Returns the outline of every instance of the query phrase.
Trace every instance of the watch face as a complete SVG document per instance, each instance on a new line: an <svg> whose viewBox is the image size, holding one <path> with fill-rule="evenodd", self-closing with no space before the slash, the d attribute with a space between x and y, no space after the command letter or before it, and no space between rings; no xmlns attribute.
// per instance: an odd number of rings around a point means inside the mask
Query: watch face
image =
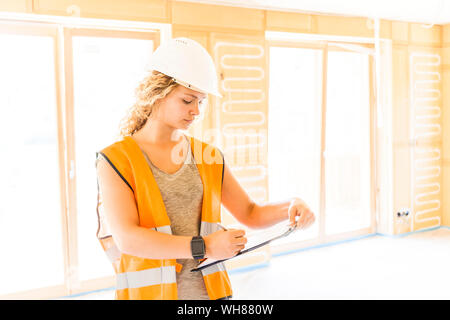
<svg viewBox="0 0 450 320"><path fill-rule="evenodd" d="M202 243L199 241L194 241L193 243L193 247L194 253L199 254L201 253L202 249Z"/></svg>
<svg viewBox="0 0 450 320"><path fill-rule="evenodd" d="M204 244L203 239L199 238L201 239L193 239L191 243L192 245L192 252L193 256L203 256L204 254Z"/></svg>

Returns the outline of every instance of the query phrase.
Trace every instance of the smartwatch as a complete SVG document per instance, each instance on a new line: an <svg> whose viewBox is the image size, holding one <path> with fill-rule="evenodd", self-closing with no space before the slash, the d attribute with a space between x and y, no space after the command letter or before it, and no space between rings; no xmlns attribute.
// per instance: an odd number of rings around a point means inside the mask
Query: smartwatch
<svg viewBox="0 0 450 320"><path fill-rule="evenodd" d="M204 239L200 236L194 236L191 241L191 250L192 256L195 260L199 260L204 258L205 254L205 244Z"/></svg>

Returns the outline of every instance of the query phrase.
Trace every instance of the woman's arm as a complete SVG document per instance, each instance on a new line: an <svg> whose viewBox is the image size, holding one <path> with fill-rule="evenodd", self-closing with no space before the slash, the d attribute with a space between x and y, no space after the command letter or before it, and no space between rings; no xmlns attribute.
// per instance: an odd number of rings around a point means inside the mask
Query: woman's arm
<svg viewBox="0 0 450 320"><path fill-rule="evenodd" d="M262 205L256 204L248 195L236 179L227 165L225 163L222 191L222 202L226 209L241 223L253 229L265 228L289 219L291 223L294 223L296 215L300 217L298 220L297 225L305 228L314 222L314 215L300 198L291 198L284 201Z"/></svg>
<svg viewBox="0 0 450 320"><path fill-rule="evenodd" d="M146 228L140 226L137 209L133 192L130 189L114 170L105 160L98 161L97 170L99 185L102 196L102 202L108 226L116 244L121 252L131 255L151 259L192 259L191 249L190 244L192 237L188 236L182 236L170 235ZM206 248L206 257L211 257L221 259L227 258L233 256L243 248L246 242L243 230L232 230L228 231L219 231L204 237Z"/></svg>

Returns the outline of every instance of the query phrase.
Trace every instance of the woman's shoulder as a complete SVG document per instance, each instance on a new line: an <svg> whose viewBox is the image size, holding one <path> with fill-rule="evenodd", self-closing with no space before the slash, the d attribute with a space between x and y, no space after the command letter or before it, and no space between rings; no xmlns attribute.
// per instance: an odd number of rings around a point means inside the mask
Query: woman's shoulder
<svg viewBox="0 0 450 320"><path fill-rule="evenodd" d="M109 164L119 175L132 190L134 186L133 173L132 167L131 160L128 149L129 149L129 142L127 137L123 137L108 145L97 152L96 163L96 167L100 161L105 161L109 163Z"/></svg>
<svg viewBox="0 0 450 320"><path fill-rule="evenodd" d="M96 160L103 159L107 160L110 164L114 164L124 166L129 166L129 157L127 149L129 149L128 145L127 137L122 137L114 142L102 148L96 152Z"/></svg>

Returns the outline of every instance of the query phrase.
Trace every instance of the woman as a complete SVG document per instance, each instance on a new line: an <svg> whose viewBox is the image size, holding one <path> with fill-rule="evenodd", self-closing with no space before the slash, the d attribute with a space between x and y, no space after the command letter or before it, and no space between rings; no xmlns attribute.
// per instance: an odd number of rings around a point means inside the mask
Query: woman
<svg viewBox="0 0 450 320"><path fill-rule="evenodd" d="M209 93L218 96L216 72L211 56L200 44L188 38L176 38L162 45L152 54L151 67L152 71L137 87L137 100L122 128L123 139L103 149L98 155L97 168L99 187L99 228L97 236L114 266L117 276L116 299L229 299L232 295L230 281L223 263L206 268L200 272L190 272L204 257L218 260L234 257L247 243L244 230L225 230L220 224L220 209L221 203L241 223L252 228L264 228L288 219L299 228L306 228L314 222L314 215L299 197L280 203L259 205L252 201L224 162L223 152L213 146L183 134L182 130L188 129L194 119L200 115L200 106Z"/></svg>

